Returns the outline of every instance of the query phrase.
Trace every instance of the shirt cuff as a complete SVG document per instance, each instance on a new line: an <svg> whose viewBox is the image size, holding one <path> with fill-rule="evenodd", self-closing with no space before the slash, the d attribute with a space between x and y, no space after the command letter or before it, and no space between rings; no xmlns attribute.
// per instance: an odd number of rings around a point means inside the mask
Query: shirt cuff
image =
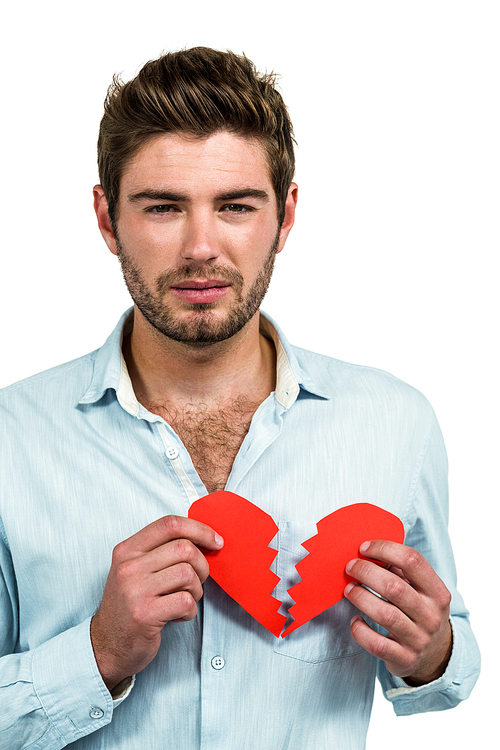
<svg viewBox="0 0 500 750"><path fill-rule="evenodd" d="M445 672L437 679L419 686L410 686L403 678L395 676L391 674L388 679L395 686L386 691L387 699L391 700L400 696L412 694L420 691L420 693L430 690L439 690L450 682L450 675L455 674L457 663L457 657L456 640L452 621L450 621L452 632L453 641L452 650Z"/></svg>
<svg viewBox="0 0 500 750"><path fill-rule="evenodd" d="M113 706L114 708L122 702L130 693L135 683L135 674L134 676L125 678L124 680L117 685L110 691L113 701Z"/></svg>
<svg viewBox="0 0 500 750"><path fill-rule="evenodd" d="M420 687L425 687L428 685L434 685L443 677L445 677L451 665L455 642L455 637L452 620L449 620L452 633L452 650L446 666L446 668L442 675L434 680L426 682L419 686L411 685L407 682L406 678L394 677L394 682L400 683L399 687L389 690L388 693L397 693L401 689L403 695L407 688L409 690L415 690Z"/></svg>
<svg viewBox="0 0 500 750"><path fill-rule="evenodd" d="M460 627L460 622L455 623L452 617L451 622L453 633L453 647L450 659L443 675L432 682L416 687L412 687L406 684L404 680L391 674L386 669L383 684L386 698L393 703L393 707L397 716L448 709L453 707L468 696L477 678L479 657L473 643L467 640Z"/></svg>
<svg viewBox="0 0 500 750"><path fill-rule="evenodd" d="M126 698L133 686L133 679L127 685L120 683L121 689L114 700L103 681L97 667L90 638L90 617L81 624L61 633L32 651L32 662L31 666L33 685L39 700L47 716L55 729L64 740L68 744L101 728L111 722L114 708Z"/></svg>

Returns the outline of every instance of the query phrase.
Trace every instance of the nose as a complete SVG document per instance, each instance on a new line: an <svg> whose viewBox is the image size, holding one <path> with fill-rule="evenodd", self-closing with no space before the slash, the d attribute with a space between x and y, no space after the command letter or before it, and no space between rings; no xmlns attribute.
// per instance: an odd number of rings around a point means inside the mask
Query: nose
<svg viewBox="0 0 500 750"><path fill-rule="evenodd" d="M184 235L182 243L181 254L184 259L200 263L205 263L209 261L214 260L221 255L215 223L215 218L205 213L201 214L195 214L193 213L186 223Z"/></svg>

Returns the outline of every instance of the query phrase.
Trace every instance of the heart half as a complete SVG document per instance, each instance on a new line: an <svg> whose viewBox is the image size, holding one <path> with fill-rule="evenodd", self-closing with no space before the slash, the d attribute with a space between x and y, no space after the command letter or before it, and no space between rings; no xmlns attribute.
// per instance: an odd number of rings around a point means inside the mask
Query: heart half
<svg viewBox="0 0 500 750"><path fill-rule="evenodd" d="M221 587L228 594L262 625L278 638L287 619L277 611L282 603L270 595L280 578L269 569L278 552L268 546L278 531L278 527L271 516L255 505L238 495L227 491L219 491L201 498L192 504L188 512L189 517L207 524L224 538L224 547L217 551L202 550L209 564L211 576Z"/></svg>
<svg viewBox="0 0 500 750"><path fill-rule="evenodd" d="M288 609L294 620L281 636L286 636L305 623L335 604L343 598L346 585L353 579L346 574L345 567L350 560L360 557L359 548L363 542L378 539L385 539L402 543L404 539L404 528L400 519L386 510L368 503L360 503L340 508L324 518L317 523L318 534L301 544L310 553L295 566L302 580L287 591L295 603Z"/></svg>

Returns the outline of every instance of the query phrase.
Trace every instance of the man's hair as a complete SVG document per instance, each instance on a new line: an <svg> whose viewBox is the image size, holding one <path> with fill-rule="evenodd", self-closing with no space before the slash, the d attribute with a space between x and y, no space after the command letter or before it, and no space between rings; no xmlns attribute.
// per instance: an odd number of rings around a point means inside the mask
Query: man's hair
<svg viewBox="0 0 500 750"><path fill-rule="evenodd" d="M204 139L219 131L227 131L236 135L254 138L261 142L267 155L271 181L276 195L279 226L283 223L286 198L294 173L294 142L292 124L286 107L280 94L276 89L276 75L259 73L252 62L244 56L203 47L198 47L166 54L146 64L134 79L124 84L116 75L107 93L98 142L98 161L100 182L107 200L111 224L116 228L120 181L126 167L141 147L154 137L166 133L186 134Z"/></svg>

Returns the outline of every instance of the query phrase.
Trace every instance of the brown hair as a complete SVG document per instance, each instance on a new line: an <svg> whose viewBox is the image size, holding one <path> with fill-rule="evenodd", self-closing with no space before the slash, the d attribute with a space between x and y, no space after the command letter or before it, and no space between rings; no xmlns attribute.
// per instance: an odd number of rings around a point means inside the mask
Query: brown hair
<svg viewBox="0 0 500 750"><path fill-rule="evenodd" d="M203 47L197 47L167 54L146 64L135 78L124 84L116 75L108 91L98 139L98 161L100 181L107 200L110 219L115 226L121 177L127 165L141 147L154 136L164 133L186 133L203 139L222 129L238 135L256 138L262 142L267 154L271 179L277 200L279 224L283 223L286 197L294 174L294 142L292 126L287 109L280 94L276 89L276 76L272 74L259 74L252 62L244 56Z"/></svg>

